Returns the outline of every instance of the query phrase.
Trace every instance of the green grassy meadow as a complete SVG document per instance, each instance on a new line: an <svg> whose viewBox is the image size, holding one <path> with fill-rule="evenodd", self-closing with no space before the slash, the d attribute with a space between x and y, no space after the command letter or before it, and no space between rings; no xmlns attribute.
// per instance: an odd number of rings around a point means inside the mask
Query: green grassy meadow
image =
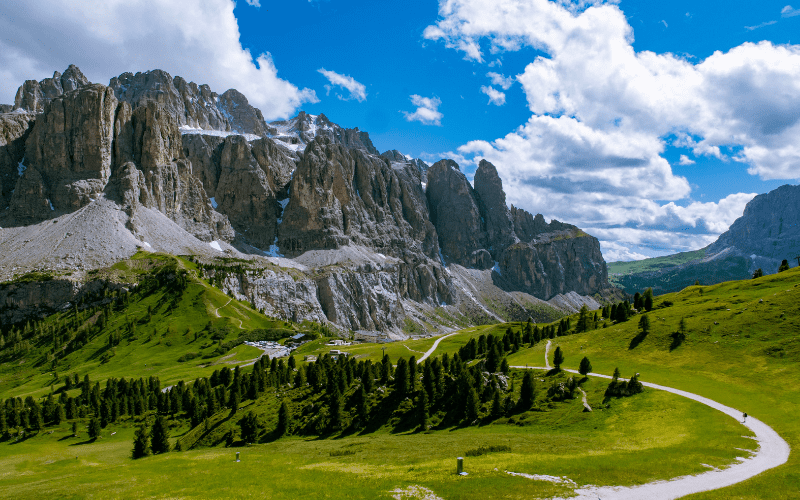
<svg viewBox="0 0 800 500"><path fill-rule="evenodd" d="M189 450L131 460L134 427L143 417L126 416L104 428L100 440L88 440L85 419L79 419L79 437L71 437L71 420L18 439L0 440L0 498L424 498L424 494L403 497L399 490L421 487L444 499L499 499L569 497L573 486L509 475L505 471L565 477L579 485L628 486L724 468L756 446L747 429L720 412L679 396L650 389L632 397L605 399L606 380L591 376L580 383L594 412L584 412L580 397L557 402L546 397L547 388L570 375L536 371L537 397L531 410L489 419L491 401L480 404L481 425L465 426L446 420L447 408L433 408L427 432L408 424L414 417L413 401L407 399L387 408L383 388L368 397L379 424L363 430L347 429L319 436L301 435L273 438L280 402L288 401L297 427L310 428L326 397L310 388L271 388L256 400L244 400L235 415L225 408L192 430L186 420L170 420L172 444ZM595 373L611 374L617 366L625 377L640 372L640 379L693 392L751 414L774 428L795 450L800 444L800 372L800 267L780 274L710 286L695 286L656 298L650 317L651 331L640 343L633 343L641 313L621 323L552 339L566 354L565 368L577 369L582 356L590 359ZM192 277L180 295L159 287L110 312L105 329L81 348L57 359L57 374L89 373L93 382L109 377L158 376L163 386L209 374L222 366L234 366L258 357L260 350L242 345L213 356L221 342L229 342L245 329L283 328L302 332L305 327L268 318L196 277L190 260L169 261ZM47 395L56 380L46 336L21 363L0 363L0 398ZM789 499L800 489L800 459L794 451L786 464L730 488L690 496L694 499ZM385 352L394 363L399 358L419 357L435 343L435 338L342 347L326 347L327 337L302 345L295 358L342 348L359 360L379 361ZM472 338L524 328L523 322L469 327L441 341L433 356L453 355ZM252 411L267 427L262 443L237 447L240 418ZM544 366L545 340L506 356L510 365ZM159 265L140 256L105 272L146 274ZM125 331L132 317L138 326L106 357L109 334ZM676 347L671 338L682 318L688 327L685 341ZM512 370L510 377L513 397L519 397L523 370ZM508 446L506 450L470 457L468 452L482 446ZM455 476L456 457L465 456L466 477ZM69 321L69 312L47 318L53 323ZM76 317L86 322L99 319L95 311ZM188 352L199 352L199 358L178 362ZM211 332L226 332L224 338L212 341ZM342 397L353 398L353 386Z"/></svg>

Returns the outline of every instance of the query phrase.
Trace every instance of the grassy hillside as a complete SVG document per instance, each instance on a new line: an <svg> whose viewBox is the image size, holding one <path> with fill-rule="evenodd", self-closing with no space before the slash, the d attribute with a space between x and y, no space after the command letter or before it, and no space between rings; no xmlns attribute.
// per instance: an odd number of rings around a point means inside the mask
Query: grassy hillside
<svg viewBox="0 0 800 500"><path fill-rule="evenodd" d="M701 260L705 257L705 249L695 251L655 258L629 262L616 262L608 264L610 282L631 294L651 288L657 295L679 291L698 282L705 285L715 284L727 281L750 278L748 270L750 263L747 258L736 256L724 257L705 262Z"/></svg>
<svg viewBox="0 0 800 500"><path fill-rule="evenodd" d="M646 314L651 318L652 331L638 345L632 340L639 334L638 315L620 324L554 340L566 353L566 367L576 369L582 357L588 356L596 372L609 374L618 366L624 374L640 373L643 380L697 393L752 415L770 425L796 450L800 447L800 396L797 390L800 378L800 270L792 270L756 279L728 282L710 286L691 286L680 292L657 297L653 311ZM750 499L791 498L790 492L800 491L800 457L795 450L785 465L721 492L696 495L691 498L746 498ZM544 347L540 346L511 355L508 361L515 365L528 363L538 365L542 363ZM678 347L673 347L673 334L678 328L682 318L687 326L686 340Z"/></svg>
<svg viewBox="0 0 800 500"><path fill-rule="evenodd" d="M82 303L37 322L3 326L3 346L0 350L0 395L21 397L46 394L51 385L61 386L64 376L91 374L92 380L101 381L113 377L159 377L163 386L209 374L220 365L230 365L256 359L262 351L241 344L240 335L252 331L267 332L281 338L300 331L314 333L319 325L299 325L268 318L247 304L233 299L197 276L195 264L186 259L165 255L141 252L130 259L93 273L92 278L106 285L98 288L98 293L83 298ZM114 283L135 284L127 293L116 289Z"/></svg>
<svg viewBox="0 0 800 500"><path fill-rule="evenodd" d="M628 274L637 274L645 272L649 272L658 271L690 262L702 260L705 256L705 249L701 249L695 251L685 252L664 256L632 261L609 262L607 265L610 278L612 276Z"/></svg>
<svg viewBox="0 0 800 500"><path fill-rule="evenodd" d="M432 348L435 338L414 341L346 346L356 360L347 363L324 361L323 378L311 383L313 367L300 361L296 372L281 362L267 368L262 362L242 371L243 388L266 376L267 385L252 398L245 388L237 412L223 406L192 423L179 411L168 415L172 444L187 450L130 460L134 427L141 421L153 422L154 411L122 415L106 427L97 441L86 439L86 417L68 421L0 443L0 497L135 498L148 497L421 498L430 492L442 498L520 498L566 496L573 490L569 482L556 483L509 475L505 471L566 477L580 485L632 485L724 467L755 446L747 431L731 418L693 401L652 389L628 398L605 398L606 381L591 377L580 384L594 410L585 413L579 397L561 399L550 391L569 380L567 374L535 372L536 390L531 409L514 407L522 395L523 370L510 370L501 400L513 404L495 415L491 395L480 394L476 421L462 421L458 408L465 382L486 388L486 382L471 381L481 361L469 361L449 374L429 406L429 431L418 428L418 394L427 390L418 377L406 398L399 395L394 381L377 376L365 404L368 420L360 419L358 374L370 360L377 366L385 352L394 363ZM800 442L798 380L800 304L800 268L764 278L693 287L657 298L652 312L636 314L624 322L603 321L585 333L574 333L578 315L569 318L572 329L550 341L566 351L565 367L576 368L582 356L589 356L595 372L609 374L618 366L625 375L640 373L642 379L694 392L749 413L772 426L796 449ZM56 357L56 366L87 370L91 378L158 375L164 384L208 375L229 359L245 360L256 355L241 348L218 354L219 341L209 343L209 334L227 326L223 345L238 338L238 328L301 328L268 319L192 276L192 262L149 255L125 263L116 271L154 277L167 268L156 288L140 285L127 301L112 306L104 329L78 350ZM3 361L0 396L46 395L53 380L48 330L40 325L41 337L22 365ZM787 499L800 488L800 460L795 452L785 465L733 487L691 498ZM451 361L472 339L524 330L523 322L471 327L441 341L435 353L437 364L445 353ZM546 340L509 351L506 358L511 365L543 366ZM139 318L152 317L116 347L115 354L102 363L112 332L126 332L127 317ZM84 326L92 317L99 321L103 307L90 306L70 320L71 311L47 320ZM278 437L278 413L283 402L289 407L294 436ZM342 427L330 428L332 391L341 391ZM261 426L252 445L245 445L243 421L252 412ZM305 345L297 355L327 353L331 348L322 339ZM455 457L466 455L467 477L454 476ZM163 276L178 276L183 269L187 278L183 293L175 294L177 284ZM644 314L651 320L651 332L642 338L637 325ZM677 346L673 336L682 318L686 326L686 339ZM201 358L179 362L178 357L197 350ZM199 399L208 382L190 384ZM353 382L332 383L350 370ZM310 385L292 383L302 371ZM71 437L71 423L79 425L79 437ZM155 335L139 329L157 325ZM242 463L233 462L235 451L242 453ZM181 334L183 324L199 329ZM480 455L479 447L495 447ZM194 331L204 332L195 342Z"/></svg>

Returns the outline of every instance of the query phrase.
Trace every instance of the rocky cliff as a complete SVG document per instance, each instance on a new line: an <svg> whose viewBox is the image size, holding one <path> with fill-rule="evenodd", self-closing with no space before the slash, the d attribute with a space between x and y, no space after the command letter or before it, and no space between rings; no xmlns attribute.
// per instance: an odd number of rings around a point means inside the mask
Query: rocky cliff
<svg viewBox="0 0 800 500"><path fill-rule="evenodd" d="M109 86L118 100L126 102L135 108L150 102L156 103L174 118L179 127L210 130L227 131L266 136L275 131L265 123L262 112L250 105L246 97L235 89L231 89L220 95L212 91L208 85L189 82L179 76L173 77L163 70L153 70L148 72L124 73L111 79Z"/></svg>
<svg viewBox="0 0 800 500"><path fill-rule="evenodd" d="M323 321L366 335L423 333L475 322L554 318L578 304L607 287L605 269L597 240L574 227L508 206L500 177L492 164L482 160L475 174L474 187L453 160L443 160L430 167L392 149L380 155L365 132L342 128L321 115L299 114L291 120L266 125L261 114L235 89L221 94L158 70L118 76L109 85L91 84L72 66L66 73L40 82L26 82L19 92L24 111L0 115L0 209L0 247L0 277L6 279L34 269L76 273L76 281L89 269L109 265L140 250L192 254L226 275L216 280L230 294L249 301L271 315L297 320ZM221 271L228 259L242 263L235 272Z"/></svg>

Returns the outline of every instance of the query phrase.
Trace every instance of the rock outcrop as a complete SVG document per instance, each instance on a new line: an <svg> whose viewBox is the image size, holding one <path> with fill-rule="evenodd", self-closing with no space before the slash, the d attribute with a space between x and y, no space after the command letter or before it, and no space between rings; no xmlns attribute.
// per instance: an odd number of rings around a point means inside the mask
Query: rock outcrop
<svg viewBox="0 0 800 500"><path fill-rule="evenodd" d="M25 143L33 125L35 115L26 113L9 113L0 115L0 211L7 207L22 169L20 165L23 161L25 153Z"/></svg>
<svg viewBox="0 0 800 500"><path fill-rule="evenodd" d="M308 250L337 248L348 245L360 245L372 248L377 251L399 256L406 254L426 255L435 259L439 251L434 228L429 219L418 171L408 165L394 170L384 159L359 149L348 149L323 135L310 142L293 176L290 200L285 211L279 233L279 247L289 255L298 255Z"/></svg>
<svg viewBox="0 0 800 500"><path fill-rule="evenodd" d="M331 122L324 114L316 115L311 115L301 111L295 117L288 120L274 121L269 124L275 128L275 139L289 145L293 150L301 151L316 137L326 137L347 148L361 149L370 154L379 155L378 151L374 146L367 132L361 131L357 128L347 129Z"/></svg>
<svg viewBox="0 0 800 500"><path fill-rule="evenodd" d="M481 203L481 211L486 228L488 249L495 261L499 260L502 253L506 248L517 241L511 214L506 203L506 196L502 186L502 182L494 165L485 160L481 160L475 173L474 184L476 193Z"/></svg>
<svg viewBox="0 0 800 500"><path fill-rule="evenodd" d="M208 85L197 85L178 76L173 77L163 70L153 70L148 72L124 73L111 79L109 84L118 100L129 103L134 109L151 101L158 104L174 118L179 127L236 132L265 136L275 132L265 122L261 111L251 106L244 95L232 88L221 95L212 91Z"/></svg>
<svg viewBox="0 0 800 500"><path fill-rule="evenodd" d="M422 177L423 182L427 182L427 171L430 166L420 159L411 157L403 154L397 150L389 150L379 155L384 158L385 158L391 162L409 163L415 166L419 171Z"/></svg>
<svg viewBox="0 0 800 500"><path fill-rule="evenodd" d="M67 92L69 92L90 84L90 83L77 66L71 64L63 74L55 71L52 78L48 78L38 82L34 80L27 80L18 90L15 99L14 109L22 109L31 113L42 113L47 103Z"/></svg>
<svg viewBox="0 0 800 500"><path fill-rule="evenodd" d="M64 213L76 210L89 203L102 192L111 174L114 132L114 121L118 102L109 88L101 85L87 85L52 100L46 105L42 114L36 121L26 142L25 159L22 166L22 183L27 189L15 191L10 203L12 214L21 222L30 222L49 217L47 211ZM41 188L35 187L40 181Z"/></svg>
<svg viewBox="0 0 800 500"><path fill-rule="evenodd" d="M548 225L541 214L535 217L523 210L512 206L509 211L500 177L492 164L482 159L476 171L473 188L453 160L441 160L432 166L427 173L428 183L426 191L432 219L437 231L444 258L464 266L482 269L493 268L497 273L498 286L510 291L521 291L546 300L563 293L575 291L581 294L592 294L600 291L608 286L606 264L600 252L599 241L574 227L554 220Z"/></svg>
<svg viewBox="0 0 800 500"><path fill-rule="evenodd" d="M447 263L454 262L467 267L475 267L481 269L491 268L494 264L491 255L487 250L487 235L485 231L485 222L479 208L480 202L465 175L461 172L457 163L451 160L440 160L430 167L427 173L426 195L430 212L430 218L437 231L442 252Z"/></svg>

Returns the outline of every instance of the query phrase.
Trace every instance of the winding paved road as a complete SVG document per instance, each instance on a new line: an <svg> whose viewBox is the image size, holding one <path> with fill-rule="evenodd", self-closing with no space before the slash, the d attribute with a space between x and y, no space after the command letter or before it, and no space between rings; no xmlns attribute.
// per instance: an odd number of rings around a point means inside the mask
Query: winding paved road
<svg viewBox="0 0 800 500"><path fill-rule="evenodd" d="M578 496L568 500L639 500L643 499L654 500L674 500L690 494L713 490L733 485L753 477L763 472L786 463L790 453L790 448L787 442L766 424L752 417L748 417L742 424L753 432L760 448L749 458L738 458L739 462L723 470L718 469L695 475L680 476L666 481L660 481L634 486L612 486L598 487L590 485L575 489ZM646 387L664 391L688 398L717 410L739 421L743 413L737 410L696 394L648 382L641 382ZM546 367L526 367L530 369L550 370L546 355ZM596 377L611 379L609 375L591 374ZM564 370L573 373L580 373L575 370ZM512 368L526 368L518 365ZM549 351L550 341L545 352Z"/></svg>
<svg viewBox="0 0 800 500"><path fill-rule="evenodd" d="M766 424L752 417L747 417L746 421L741 423L753 432L760 448L748 458L738 458L739 462L725 469L718 469L695 475L680 476L672 479L633 486L610 486L598 487L589 485L575 489L576 496L568 500L673 500L691 494L723 488L739 483L787 462L790 452L789 444L775 431ZM743 414L738 410L693 393L647 382L641 382L646 387L665 391L693 400L717 410L739 421ZM531 367L515 366L512 368L550 370L549 353L551 343L548 339L545 351L545 367ZM422 362L436 350L440 341L459 332L455 332L439 338L418 362ZM591 374L596 377L611 379L609 375ZM580 373L575 370L564 370L573 373Z"/></svg>
<svg viewBox="0 0 800 500"><path fill-rule="evenodd" d="M436 349L441 341L451 336L458 334L458 331L443 336L438 338L434 343L432 347L422 355L418 361L417 359L417 364L421 363L431 355Z"/></svg>

